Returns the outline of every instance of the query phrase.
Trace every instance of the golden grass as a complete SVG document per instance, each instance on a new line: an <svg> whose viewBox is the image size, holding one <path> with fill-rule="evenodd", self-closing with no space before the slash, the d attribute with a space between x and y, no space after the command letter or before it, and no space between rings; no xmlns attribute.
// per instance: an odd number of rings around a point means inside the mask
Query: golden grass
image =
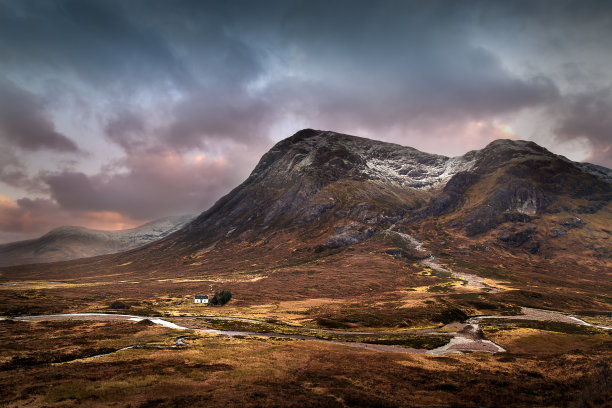
<svg viewBox="0 0 612 408"><path fill-rule="evenodd" d="M487 333L487 337L504 348L511 353L532 354L557 354L592 350L600 348L612 348L612 336L605 334L584 335L576 334L559 333L527 328L516 328L509 330L502 330L491 333Z"/></svg>
<svg viewBox="0 0 612 408"><path fill-rule="evenodd" d="M606 387L605 364L612 357L609 349L595 347L588 353L559 355L553 358L548 354L499 354L477 353L459 356L435 356L380 353L321 342L268 339L228 338L189 332L185 340L190 346L176 349L132 349L100 358L53 366L44 364L15 366L8 371L0 371L0 405L7 406L92 406L186 406L190 405L255 407L280 406L310 407L323 406L561 406L569 404L580 406L594 406L610 396L610 388ZM70 340L78 348L91 342L117 340L117 345L149 340L164 343L172 338L164 328L125 322L63 322L47 326L46 334L62 342ZM0 352L8 352L7 346L25 335L34 340L32 353L51 353L57 345L46 341L39 324L3 323L3 342ZM507 336L507 344L514 344L523 337L529 338L535 334L528 331L519 331Z"/></svg>

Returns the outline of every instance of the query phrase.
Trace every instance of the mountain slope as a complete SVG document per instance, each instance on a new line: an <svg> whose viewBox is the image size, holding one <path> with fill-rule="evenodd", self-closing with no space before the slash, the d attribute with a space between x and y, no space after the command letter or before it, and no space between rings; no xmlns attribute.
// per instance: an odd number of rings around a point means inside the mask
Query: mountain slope
<svg viewBox="0 0 612 408"><path fill-rule="evenodd" d="M350 303L349 310L364 308L363 313L375 313L378 320L394 314L405 319L425 319L454 307L476 315L518 305L572 311L612 311L611 252L612 189L607 168L572 162L528 141L498 140L481 149L453 158L425 153L409 147L330 132L306 129L280 142L264 155L248 179L179 231L139 248L98 258L53 265L25 266L0 269L0 279L67 280L96 284L132 282L117 286L115 296L140 297L143 290L155 294L172 293L176 301L185 294L202 292L211 286L231 288L233 303L242 307L272 302L329 299ZM479 285L462 284L450 271L481 279ZM335 315L313 308L305 312L312 317ZM399 304L410 308L397 315ZM372 301L384 306L371 308Z"/></svg>
<svg viewBox="0 0 612 408"><path fill-rule="evenodd" d="M178 230L192 220L195 216L171 216L152 221L136 228L116 231L104 231L72 226L60 227L53 230L41 237L36 239L0 245L0 266L27 264L69 260L119 252L135 248L149 243L164 237Z"/></svg>
<svg viewBox="0 0 612 408"><path fill-rule="evenodd" d="M293 229L301 231L326 229L333 236L336 227L353 223L358 230L370 225L374 231L381 231L396 223L416 226L429 218L441 222L445 228L459 231L467 237L478 237L504 225L532 224L555 214L562 214L568 217L597 213L608 206L612 197L611 183L604 168L573 162L552 153L532 142L505 140L496 140L481 150L453 158L421 152L412 148L352 136L306 129L278 143L261 160L247 180L170 239L175 248L185 247L194 250L219 242L260 240L262 235Z"/></svg>
<svg viewBox="0 0 612 408"><path fill-rule="evenodd" d="M361 222L370 222L398 220L410 210L422 207L433 191L459 171L470 168L471 162L462 158L450 159L444 156L425 153L409 147L341 134L305 129L278 143L264 156L246 181L216 203L212 208L201 215L183 231L181 243L186 245L212 242L218 239L237 235L242 239L254 239L263 231L305 226L330 216L341 219L349 216Z"/></svg>

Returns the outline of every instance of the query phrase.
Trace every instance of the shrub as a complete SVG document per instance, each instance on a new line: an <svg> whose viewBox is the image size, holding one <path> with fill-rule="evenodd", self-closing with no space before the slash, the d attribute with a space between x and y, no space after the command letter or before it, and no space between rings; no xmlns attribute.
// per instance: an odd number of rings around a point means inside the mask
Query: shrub
<svg viewBox="0 0 612 408"><path fill-rule="evenodd" d="M231 299L232 295L230 290L223 290L220 292L216 292L210 302L212 306L213 305L219 305L221 306L226 304Z"/></svg>
<svg viewBox="0 0 612 408"><path fill-rule="evenodd" d="M332 319L321 317L320 317L316 319L317 324L323 327L337 329L345 329L350 327L347 323Z"/></svg>
<svg viewBox="0 0 612 408"><path fill-rule="evenodd" d="M433 320L443 323L443 324L447 324L455 322L460 322L465 321L468 317L466 313L461 310L457 308L451 308L446 309L441 312L435 316Z"/></svg>
<svg viewBox="0 0 612 408"><path fill-rule="evenodd" d="M132 306L124 302L117 300L110 303L109 308L112 309L128 309Z"/></svg>

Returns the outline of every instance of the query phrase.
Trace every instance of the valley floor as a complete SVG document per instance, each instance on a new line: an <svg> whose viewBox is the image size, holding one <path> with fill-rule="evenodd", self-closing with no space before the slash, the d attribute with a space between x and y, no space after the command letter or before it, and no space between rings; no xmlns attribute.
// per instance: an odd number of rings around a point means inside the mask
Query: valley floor
<svg viewBox="0 0 612 408"><path fill-rule="evenodd" d="M605 406L611 399L610 362L612 358L612 331L586 325L562 314L526 309L527 315L477 318L484 328L484 334L508 351L500 353L475 352L467 354L414 353L414 349L346 347L357 344L295 336L242 331L191 329L184 327L213 326L229 322L236 328L256 328L261 332L265 323L247 319L198 319L194 318L146 319L128 315L91 314L35 316L0 320L0 334L3 340L0 350L0 403L4 406L95 406L168 407L202 404L209 406L364 406L577 406ZM321 330L321 333L355 335L387 335L379 332L348 332L341 330ZM467 325L454 323L440 328L439 333L454 333ZM287 326L275 323L279 331Z"/></svg>
<svg viewBox="0 0 612 408"><path fill-rule="evenodd" d="M92 258L81 263L62 263L0 270L0 368L0 406L15 407L115 406L122 407L180 407L192 405L250 407L440 407L592 407L609 406L612 399L612 308L608 263L572 263L507 255L502 261L495 249L458 244L452 250L436 247L432 238L425 247L435 252L414 260L396 256L397 245L382 236L339 250L317 252L295 249L280 236L283 247L263 249L246 245L232 251L218 247L204 257L141 259L127 262L121 257ZM233 300L221 308L194 304L193 295L230 288ZM92 317L52 314L99 313Z"/></svg>

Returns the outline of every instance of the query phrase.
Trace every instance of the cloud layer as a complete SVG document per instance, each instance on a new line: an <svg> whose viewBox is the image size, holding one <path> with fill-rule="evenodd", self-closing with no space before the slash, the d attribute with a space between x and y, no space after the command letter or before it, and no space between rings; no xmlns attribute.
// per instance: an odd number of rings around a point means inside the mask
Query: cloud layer
<svg viewBox="0 0 612 408"><path fill-rule="evenodd" d="M0 77L0 138L9 145L15 145L25 150L34 150L49 149L64 152L78 152L78 146L66 136L56 131L53 123L46 111L45 104L38 96L17 86L9 81Z"/></svg>
<svg viewBox="0 0 612 408"><path fill-rule="evenodd" d="M0 0L0 143L0 192L6 197L0 207L0 240L42 233L61 224L117 227L181 212L200 213L247 176L261 155L275 142L304 127L333 130L391 141L446 155L458 155L501 137L531 139L553 150L571 145L572 158L612 167L611 117L612 83L611 6L609 2L558 0L553 8L548 1L495 2L479 0L426 2L409 0L359 1L238 1L60 0L51 2Z"/></svg>

